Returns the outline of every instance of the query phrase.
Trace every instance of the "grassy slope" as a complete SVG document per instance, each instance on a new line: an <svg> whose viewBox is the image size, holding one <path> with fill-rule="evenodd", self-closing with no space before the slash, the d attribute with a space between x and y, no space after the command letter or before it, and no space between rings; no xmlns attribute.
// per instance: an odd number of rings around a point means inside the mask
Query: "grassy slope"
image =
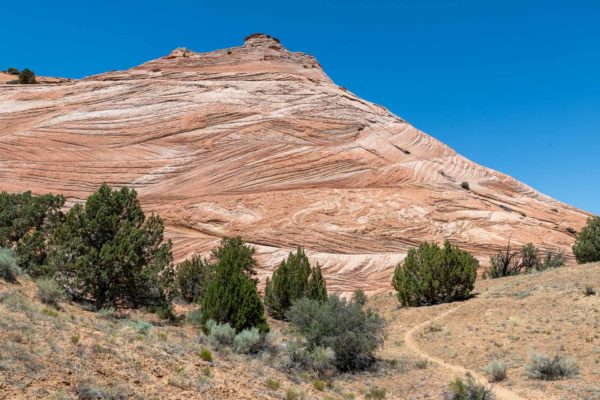
<svg viewBox="0 0 600 400"><path fill-rule="evenodd" d="M200 361L199 352L207 339L190 326L163 326L150 314L131 312L128 319L107 320L74 304L65 303L59 312L46 307L35 300L35 284L24 279L19 286L0 282L0 399L66 399L77 398L77 393L93 393L97 389L118 398L163 399L217 399L284 398L287 388L305 392L305 398L321 398L343 399L345 393L355 393L358 399L372 386L385 387L391 399L440 399L447 382L457 374L452 371L431 363L426 364L404 342L404 335L411 328L459 305L459 310L416 332L415 338L422 350L447 362L479 372L494 357L509 364L509 378L503 385L530 399L600 399L600 301L598 296L584 296L583 291L588 284L600 291L600 264L565 268L532 275L477 282L477 297L466 302L419 308L399 308L393 295L382 295L370 300L370 305L377 308L388 321L388 334L385 346L378 354L382 361L375 371L354 375L343 375L335 378L332 386L321 393L311 386L312 379L286 375L272 367L266 356L251 357L213 351L214 362ZM526 378L524 367L532 351L544 352L552 355L557 352L577 359L582 372L578 377L556 382L542 382ZM151 321L154 326L144 335L133 323L137 320ZM275 391L266 386L267 379L279 380L281 387ZM273 323L274 330L286 329L284 324Z"/></svg>

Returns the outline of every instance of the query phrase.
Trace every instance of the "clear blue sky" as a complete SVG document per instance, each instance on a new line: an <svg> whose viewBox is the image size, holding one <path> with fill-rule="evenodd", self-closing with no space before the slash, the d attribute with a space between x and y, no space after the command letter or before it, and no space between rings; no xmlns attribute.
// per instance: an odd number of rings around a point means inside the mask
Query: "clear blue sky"
<svg viewBox="0 0 600 400"><path fill-rule="evenodd" d="M29 67L41 75L80 77L113 69L124 69L163 55L180 45L200 52L240 45L247 34L254 32L270 33L279 38L288 49L313 54L333 80L364 98L385 106L417 127L439 139L474 161L509 174L551 196L600 215L600 1L510 1L431 1L340 1L222 1L34 1L3 1L0 7L0 68Z"/></svg>

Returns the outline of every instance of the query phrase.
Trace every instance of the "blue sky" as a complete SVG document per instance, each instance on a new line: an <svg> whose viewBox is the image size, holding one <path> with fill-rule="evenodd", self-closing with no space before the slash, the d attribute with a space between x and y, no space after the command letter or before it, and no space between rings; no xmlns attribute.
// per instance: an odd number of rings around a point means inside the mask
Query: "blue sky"
<svg viewBox="0 0 600 400"><path fill-rule="evenodd" d="M80 77L113 69L124 69L163 55L181 45L200 52L240 45L247 34L258 31L273 34L290 50L307 52L315 56L333 80L362 97L385 106L420 129L439 139L474 161L506 173L553 197L600 215L600 1L468 1L374 1L230 1L51 1L27 1L4 1L0 6L0 67L31 68L41 75Z"/></svg>

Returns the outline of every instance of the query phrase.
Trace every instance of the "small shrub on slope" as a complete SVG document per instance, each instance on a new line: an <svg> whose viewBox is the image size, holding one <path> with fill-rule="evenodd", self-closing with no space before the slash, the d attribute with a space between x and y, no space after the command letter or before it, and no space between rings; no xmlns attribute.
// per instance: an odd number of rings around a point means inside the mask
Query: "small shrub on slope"
<svg viewBox="0 0 600 400"><path fill-rule="evenodd" d="M530 363L525 367L530 378L545 380L556 380L571 377L577 375L579 371L577 364L574 360L558 355L552 357L542 354L533 354L530 358Z"/></svg>
<svg viewBox="0 0 600 400"><path fill-rule="evenodd" d="M40 278L36 281L37 289L37 296L40 301L46 304L58 309L60 306L60 301L64 300L65 294L61 286L55 281L51 279L45 278Z"/></svg>
<svg viewBox="0 0 600 400"><path fill-rule="evenodd" d="M494 360L483 369L489 376L491 382L499 382L505 380L507 376L507 367L505 363L500 361Z"/></svg>
<svg viewBox="0 0 600 400"><path fill-rule="evenodd" d="M541 260L540 266L536 266L538 270L543 270L562 267L566 265L566 259L565 255L561 252L554 252L550 250L546 250L544 257Z"/></svg>
<svg viewBox="0 0 600 400"><path fill-rule="evenodd" d="M365 399L370 400L381 400L386 399L387 395L387 390L383 388L375 387L377 386L371 386L365 394Z"/></svg>
<svg viewBox="0 0 600 400"><path fill-rule="evenodd" d="M490 389L483 385L477 383L471 375L467 375L466 379L457 378L450 382L448 391L444 395L444 400L494 400L495 398Z"/></svg>
<svg viewBox="0 0 600 400"><path fill-rule="evenodd" d="M330 296L326 301L322 302L315 300L304 298L295 302L288 312L287 316L294 328L306 338L309 349L313 349L320 346L332 349L335 354L335 365L338 370L345 371L351 371L364 369L371 365L374 360L374 351L383 344L384 321L376 312L370 309L364 309L362 305L354 301L348 301L337 296Z"/></svg>
<svg viewBox="0 0 600 400"><path fill-rule="evenodd" d="M252 328L247 330L243 330L234 337L233 343L234 351L239 354L247 354L252 353L258 351L261 343L261 337L259 332L257 328Z"/></svg>
<svg viewBox="0 0 600 400"><path fill-rule="evenodd" d="M4 279L5 281L13 283L16 282L17 277L21 274L21 270L18 266L17 261L12 252L8 249L2 248L0 246L0 278Z"/></svg>
<svg viewBox="0 0 600 400"><path fill-rule="evenodd" d="M213 358L212 354L208 348L203 347L200 351L199 355L202 360L208 362L212 362L213 360Z"/></svg>
<svg viewBox="0 0 600 400"><path fill-rule="evenodd" d="M495 278L517 275L523 273L528 273L535 270L542 271L551 268L563 267L566 263L566 258L561 252L557 253L551 250L546 250L543 256L540 253L539 249L531 243L527 243L519 250L513 249L509 241L505 250L499 252L490 258L490 267L486 272L486 277Z"/></svg>
<svg viewBox="0 0 600 400"><path fill-rule="evenodd" d="M231 327L230 323L220 324L210 319L207 323L209 343L215 347L227 346L231 346L233 344L236 334L235 329Z"/></svg>

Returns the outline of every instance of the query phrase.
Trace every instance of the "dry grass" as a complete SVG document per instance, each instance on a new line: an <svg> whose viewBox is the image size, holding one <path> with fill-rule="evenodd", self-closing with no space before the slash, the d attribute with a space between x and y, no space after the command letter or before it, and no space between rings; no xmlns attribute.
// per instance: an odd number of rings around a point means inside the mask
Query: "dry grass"
<svg viewBox="0 0 600 400"><path fill-rule="evenodd" d="M423 334L419 339L420 346L430 353L452 364L459 365L480 373L493 359L505 363L509 371L507 378L502 383L528 399L600 399L600 299L596 296L586 296L585 288L590 282L600 282L600 264L555 269L540 273L478 282L476 289L480 294L457 311L437 323L443 327L441 331ZM540 381L531 378L527 368L532 356L539 353L552 357L556 355L575 360L579 367L579 375L551 382Z"/></svg>
<svg viewBox="0 0 600 400"><path fill-rule="evenodd" d="M414 353L404 342L405 333L414 327L456 307L459 303L417 308L400 308L394 295L382 295L369 300L369 305L379 310L388 322L388 335L374 370L355 375L345 374L333 377L326 386L309 375L288 375L278 370L269 357L240 355L212 348L212 362L207 355L208 339L191 325L175 326L165 325L153 315L138 311L129 311L125 318L107 318L64 300L59 310L49 308L36 299L36 285L23 279L20 286L0 281L0 341L4 344L0 353L0 398L29 399L125 398L130 399L280 399L289 396L310 399L363 399L384 392L387 399L441 399L449 381L457 377L455 373ZM595 294L585 295L588 284L600 287L600 264L557 269L537 274L477 282L477 297L461 304L460 309L420 329L413 335L422 350L451 364L461 366L480 374L494 359L505 364L509 374L499 384L529 399L600 399L600 298ZM529 378L527 369L532 353L559 355L577 360L579 375L558 380L546 381ZM285 332L287 328L283 322L270 321L275 332ZM178 313L191 311L178 305Z"/></svg>

